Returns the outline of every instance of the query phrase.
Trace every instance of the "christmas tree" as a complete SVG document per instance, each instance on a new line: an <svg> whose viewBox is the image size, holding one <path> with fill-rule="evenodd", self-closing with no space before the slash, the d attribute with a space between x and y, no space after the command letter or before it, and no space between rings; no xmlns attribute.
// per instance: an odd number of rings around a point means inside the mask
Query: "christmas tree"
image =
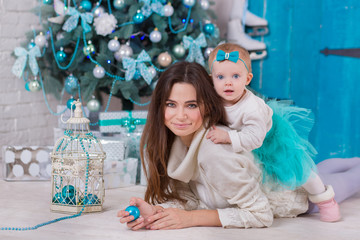
<svg viewBox="0 0 360 240"><path fill-rule="evenodd" d="M39 16L41 29L37 30L33 29L27 33L27 42L15 49L14 54L17 59L12 70L14 74L25 80L25 88L30 91L37 91L43 89L44 93L53 95L58 99L64 90L73 96L81 98L85 102L91 101L92 96L99 96L101 91L121 99L123 103L123 109L132 109L134 103L140 102L140 96L150 96L160 74L169 66L178 61L195 61L205 66L206 57L219 42L219 29L210 21L216 17L209 7L213 3L206 0L137 0L70 0L42 0L39 5L33 12ZM98 111L100 104L93 104L90 110Z"/></svg>

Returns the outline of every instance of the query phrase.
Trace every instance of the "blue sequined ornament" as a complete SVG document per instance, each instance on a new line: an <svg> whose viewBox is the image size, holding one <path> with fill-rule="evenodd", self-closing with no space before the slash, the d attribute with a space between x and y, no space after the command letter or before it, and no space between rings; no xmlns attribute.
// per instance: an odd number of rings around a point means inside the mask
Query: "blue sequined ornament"
<svg viewBox="0 0 360 240"><path fill-rule="evenodd" d="M45 4L49 5L53 3L53 0L43 0L43 4Z"/></svg>
<svg viewBox="0 0 360 240"><path fill-rule="evenodd" d="M89 194L83 198L82 203L82 204L87 205L101 204L100 203L100 202L98 198L95 194Z"/></svg>
<svg viewBox="0 0 360 240"><path fill-rule="evenodd" d="M72 95L75 95L78 89L79 84L78 83L78 79L74 76L71 74L67 77L66 77L64 85L66 92Z"/></svg>
<svg viewBox="0 0 360 240"><path fill-rule="evenodd" d="M62 49L56 53L56 57L59 62L64 62L66 60L67 56L67 55Z"/></svg>
<svg viewBox="0 0 360 240"><path fill-rule="evenodd" d="M67 107L70 109L75 110L76 107L74 103L75 99L71 98L67 101Z"/></svg>
<svg viewBox="0 0 360 240"><path fill-rule="evenodd" d="M59 193L56 193L52 200L53 203L63 203L64 199L62 196L62 193L58 192Z"/></svg>
<svg viewBox="0 0 360 240"><path fill-rule="evenodd" d="M130 215L134 216L134 220L133 221L137 219L138 217L139 219L140 213L140 209L139 211L138 207L134 206L129 206L125 209L125 211L129 212Z"/></svg>
<svg viewBox="0 0 360 240"><path fill-rule="evenodd" d="M215 28L214 24L210 23L208 23L204 25L203 30L204 32L210 35L214 33L215 29Z"/></svg>
<svg viewBox="0 0 360 240"><path fill-rule="evenodd" d="M80 6L86 11L91 11L92 7L92 6L91 2L87 0L83 0L82 2L81 0Z"/></svg>
<svg viewBox="0 0 360 240"><path fill-rule="evenodd" d="M120 10L124 8L125 6L125 0L114 0L113 3L114 8L118 10Z"/></svg>
<svg viewBox="0 0 360 240"><path fill-rule="evenodd" d="M133 21L137 24L142 23L144 20L144 16L139 9L137 12L133 17Z"/></svg>

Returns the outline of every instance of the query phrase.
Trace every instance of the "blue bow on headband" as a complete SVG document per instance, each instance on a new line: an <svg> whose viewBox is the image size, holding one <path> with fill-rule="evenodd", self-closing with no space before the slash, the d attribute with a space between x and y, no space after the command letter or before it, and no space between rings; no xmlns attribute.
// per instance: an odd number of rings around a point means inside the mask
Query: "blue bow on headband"
<svg viewBox="0 0 360 240"><path fill-rule="evenodd" d="M123 67L128 70L126 70L125 77L126 81L131 81L134 76L137 68L139 70L141 75L148 84L150 85L151 82L153 77L152 76L148 69L148 68L145 64L145 62L151 62L151 58L145 50L142 50L142 51L138 56L136 60L132 58L124 57L122 61L123 65Z"/></svg>
<svg viewBox="0 0 360 240"><path fill-rule="evenodd" d="M81 25L82 27L85 32L86 33L91 31L91 26L88 24L91 24L93 20L93 16L92 14L87 12L85 13L81 13L74 8L70 7L69 8L68 13L66 14L72 16L67 19L62 28L64 30L68 32L70 32L77 27L79 19L80 17L81 19Z"/></svg>
<svg viewBox="0 0 360 240"><path fill-rule="evenodd" d="M207 45L206 39L204 34L202 33L200 33L198 37L194 40L192 37L186 36L183 37L184 48L187 49L189 49L189 51L188 55L185 60L189 62L191 62L195 61L200 64L204 66L205 64L203 55L201 49L201 47L206 47Z"/></svg>
<svg viewBox="0 0 360 240"><path fill-rule="evenodd" d="M235 63L239 60L242 61L244 65L248 72L249 72L249 70L246 64L243 59L239 58L239 53L238 51L234 51L229 53L227 53L220 49L217 53L216 58L214 61L222 61L227 60L231 61Z"/></svg>
<svg viewBox="0 0 360 240"><path fill-rule="evenodd" d="M142 8L141 9L142 14L146 17L148 17L154 12L160 15L160 16L164 16L164 7L162 3L158 0L141 0L138 2L144 2L144 4Z"/></svg>
<svg viewBox="0 0 360 240"><path fill-rule="evenodd" d="M34 76L38 75L39 69L37 62L36 57L41 57L41 52L38 46L35 45L35 46L28 51L24 48L20 47L15 48L14 53L18 57L14 64L12 68L12 73L18 77L20 78L22 75L25 69L27 63L27 59L29 59L29 66Z"/></svg>

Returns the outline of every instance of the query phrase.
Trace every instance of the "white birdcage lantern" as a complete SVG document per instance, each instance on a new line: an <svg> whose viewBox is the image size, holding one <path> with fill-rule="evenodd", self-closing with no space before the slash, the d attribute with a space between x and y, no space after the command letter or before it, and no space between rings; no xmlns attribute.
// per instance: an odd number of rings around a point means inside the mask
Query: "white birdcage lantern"
<svg viewBox="0 0 360 240"><path fill-rule="evenodd" d="M104 162L106 155L99 140L90 132L89 125L90 121L84 117L81 108L81 104L78 99L75 103L74 117L73 115L66 121L67 127L65 131L64 136L58 139L51 154L52 165L51 186L52 184L51 210L56 211L74 213L91 212L102 211L102 205L104 201L105 193L103 174Z"/></svg>

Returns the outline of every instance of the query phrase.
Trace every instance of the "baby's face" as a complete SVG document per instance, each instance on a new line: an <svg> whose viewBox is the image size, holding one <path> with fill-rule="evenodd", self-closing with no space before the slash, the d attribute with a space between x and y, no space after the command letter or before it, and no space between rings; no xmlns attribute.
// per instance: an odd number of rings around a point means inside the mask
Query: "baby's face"
<svg viewBox="0 0 360 240"><path fill-rule="evenodd" d="M235 63L231 61L226 60L221 62L215 61L212 70L212 77L215 89L218 94L223 98L225 106L229 106L233 105L238 102L243 95L245 90L245 86L249 84L252 78L253 74L248 72L244 64L239 60Z"/></svg>

